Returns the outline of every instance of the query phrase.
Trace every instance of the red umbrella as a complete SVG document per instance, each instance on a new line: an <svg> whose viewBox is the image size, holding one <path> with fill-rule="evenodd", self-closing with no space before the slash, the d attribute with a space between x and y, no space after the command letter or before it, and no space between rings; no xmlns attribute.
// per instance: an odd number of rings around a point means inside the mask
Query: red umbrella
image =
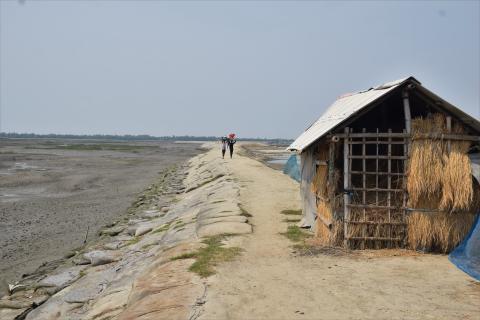
<svg viewBox="0 0 480 320"><path fill-rule="evenodd" d="M227 136L231 139L235 139L236 135L235 133L231 133Z"/></svg>

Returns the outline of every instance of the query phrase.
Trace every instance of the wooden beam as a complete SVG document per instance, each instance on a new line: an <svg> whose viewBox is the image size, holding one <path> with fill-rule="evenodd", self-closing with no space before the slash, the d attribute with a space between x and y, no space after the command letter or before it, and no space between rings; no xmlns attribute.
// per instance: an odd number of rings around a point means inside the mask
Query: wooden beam
<svg viewBox="0 0 480 320"><path fill-rule="evenodd" d="M347 204L347 207L352 208L361 208L380 209L394 209L401 210L405 209L404 207L390 206L373 205L365 204L367 205L359 204Z"/></svg>
<svg viewBox="0 0 480 320"><path fill-rule="evenodd" d="M466 135L444 134L425 134L417 135L413 138L410 134L406 133L372 133L352 133L348 136L351 138L377 138L377 134L379 138L394 138L392 139L399 138L412 138L412 140L425 139L439 139L448 140L448 139L452 140L469 141L480 142L480 136ZM345 138L345 134L338 134L337 136L341 138ZM381 144L383 143L387 145L388 141L381 141L381 140L377 142Z"/></svg>
<svg viewBox="0 0 480 320"><path fill-rule="evenodd" d="M403 241L403 238L396 238L378 237L347 237L348 240L365 240L382 241L393 241L397 242L399 241Z"/></svg>
<svg viewBox="0 0 480 320"><path fill-rule="evenodd" d="M412 133L411 132L411 115L409 99L409 94L408 89L405 89L402 93L403 102L404 110L405 124L405 128L408 134Z"/></svg>
<svg viewBox="0 0 480 320"><path fill-rule="evenodd" d="M349 159L377 159L396 160L404 160L407 158L404 156L378 156L374 155L368 156L356 155L354 156L348 156Z"/></svg>
<svg viewBox="0 0 480 320"><path fill-rule="evenodd" d="M344 130L345 134L344 139L344 178L343 176L344 181L343 185L344 189L344 244L345 248L349 248L348 235L348 225L347 221L350 219L350 209L349 205L350 203L350 196L347 191L350 187L349 182L350 177L349 172L350 168L349 167L349 146L348 141L349 129L347 126Z"/></svg>

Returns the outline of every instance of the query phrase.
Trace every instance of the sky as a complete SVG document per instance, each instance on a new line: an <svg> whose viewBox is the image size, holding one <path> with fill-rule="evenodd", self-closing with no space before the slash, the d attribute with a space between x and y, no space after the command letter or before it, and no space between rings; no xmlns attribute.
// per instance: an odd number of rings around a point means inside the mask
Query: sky
<svg viewBox="0 0 480 320"><path fill-rule="evenodd" d="M285 1L114 1L28 1L0 0L0 132L95 134L209 135L219 136L231 132L237 133L239 137L294 138L319 117L336 98L345 93L358 91L393 80L413 75L425 86L453 104L480 119L480 1L371 2Z"/></svg>

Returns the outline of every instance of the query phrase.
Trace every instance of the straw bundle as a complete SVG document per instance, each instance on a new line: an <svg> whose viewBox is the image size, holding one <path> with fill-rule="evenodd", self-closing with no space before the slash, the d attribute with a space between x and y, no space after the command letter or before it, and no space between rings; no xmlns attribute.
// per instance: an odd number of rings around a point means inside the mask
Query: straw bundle
<svg viewBox="0 0 480 320"><path fill-rule="evenodd" d="M467 213L463 214L458 214L447 212L426 213L424 212L414 212L407 217L407 224L408 236L407 240L409 248L426 251L438 251L444 253L448 253L460 243L468 233L475 219L475 215Z"/></svg>
<svg viewBox="0 0 480 320"><path fill-rule="evenodd" d="M365 217L362 209L354 209L350 211L350 221L367 221L375 222L371 224L357 223L351 223L348 227L348 236L358 238L390 238L403 239L404 235L404 227L399 224L381 224L388 222L388 215L385 209L373 210L369 210L365 212ZM377 249L391 247L400 247L401 241L368 240L365 241L361 239L350 242L351 248L368 248ZM392 210L391 215L391 222L401 222L403 218L401 212Z"/></svg>
<svg viewBox="0 0 480 320"><path fill-rule="evenodd" d="M322 162L318 167L315 175L312 181L311 188L312 192L323 197L327 197L327 190L328 170L328 166ZM318 150L317 159L320 161L326 161L328 157L328 144L321 144Z"/></svg>
<svg viewBox="0 0 480 320"><path fill-rule="evenodd" d="M473 192L470 160L467 154L471 143L467 141L451 141L450 154L445 154L443 158L444 164L444 168L442 172L442 198L440 202L440 209L453 211L460 210L464 210L468 209L472 202L473 198ZM463 134L463 128L457 125L453 129L453 134Z"/></svg>
<svg viewBox="0 0 480 320"><path fill-rule="evenodd" d="M467 154L471 143L467 141L450 141L447 149L447 143L438 138L424 139L419 138L425 134L439 135L447 132L445 117L441 114L434 114L431 118L417 118L412 120L412 141L408 173L407 189L409 194L409 206L417 206L420 200L425 201L425 199L436 200L437 195L441 194L440 204L434 207L444 210L455 211L468 209L472 202L473 196L470 161ZM465 134L462 126L456 123L452 129L452 134Z"/></svg>
<svg viewBox="0 0 480 320"><path fill-rule="evenodd" d="M319 165L316 171L316 173L312 182L311 188L313 193L320 196L325 197L327 196L327 183L328 177L327 175L328 171L328 167L325 165Z"/></svg>
<svg viewBox="0 0 480 320"><path fill-rule="evenodd" d="M443 157L443 142L439 139L418 139L424 134L440 134L445 131L445 119L443 115L439 114L435 114L432 118L422 119L424 118L417 118L412 120L412 135L413 141L411 145L411 153L409 163L407 188L409 195L411 205L415 206L421 197L431 198L441 190L442 182L441 174L443 167L442 159Z"/></svg>
<svg viewBox="0 0 480 320"><path fill-rule="evenodd" d="M329 204L325 201L319 201L317 208L317 214L318 218L317 221L316 236L322 244L329 245L331 244L332 236L331 230L322 222L322 218L325 221L332 221L333 213L332 215L332 210Z"/></svg>

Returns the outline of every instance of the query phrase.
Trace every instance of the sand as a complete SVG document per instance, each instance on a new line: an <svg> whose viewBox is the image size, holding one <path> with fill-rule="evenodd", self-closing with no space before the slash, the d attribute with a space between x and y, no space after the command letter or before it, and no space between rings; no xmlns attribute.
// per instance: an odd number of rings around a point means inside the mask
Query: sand
<svg viewBox="0 0 480 320"><path fill-rule="evenodd" d="M174 164L179 164L199 152L199 144L164 142L120 142L116 143L101 141L31 140L10 140L0 139L0 278L11 283L22 275L36 269L40 264L60 258L72 249L82 245L88 228L88 241L94 241L98 237L97 232L101 227L121 218L137 195L158 176L158 172ZM81 150L83 145L93 145L104 148L104 150ZM77 145L70 150L64 149L66 145Z"/></svg>
<svg viewBox="0 0 480 320"><path fill-rule="evenodd" d="M284 209L298 209L300 205L298 184L283 174L270 168L259 162L236 154L233 160L224 162L242 186L240 196L242 207L254 216L250 220L254 227L254 234L236 240L236 245L241 244L245 250L242 256L236 261L223 264L217 268L218 274L209 279L205 308L199 319L438 319L478 319L480 315L480 284L452 265L445 255L413 254L404 251L390 254L378 254L367 252L354 254L299 256L292 247L292 242L279 234L286 230L287 224L283 222L284 216L278 213Z"/></svg>

